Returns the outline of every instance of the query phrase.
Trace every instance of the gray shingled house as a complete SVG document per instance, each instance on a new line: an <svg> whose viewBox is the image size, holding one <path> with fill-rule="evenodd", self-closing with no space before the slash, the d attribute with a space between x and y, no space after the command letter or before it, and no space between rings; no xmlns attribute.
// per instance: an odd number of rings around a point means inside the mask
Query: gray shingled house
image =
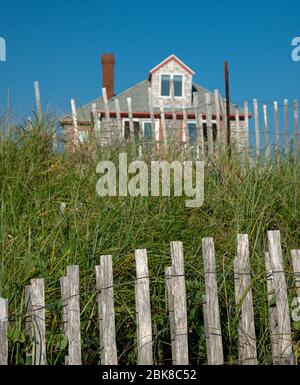
<svg viewBox="0 0 300 385"><path fill-rule="evenodd" d="M209 100L212 114L213 139L216 140L217 107L215 101L215 93L193 82L194 71L173 54L151 69L147 78L129 89L117 95L114 94L114 68L115 60L112 54L102 54L103 86L107 95L95 100L80 108L76 112L76 120L74 128L74 112L61 119L66 144L73 147L87 140L94 127L99 131L98 140L100 145L106 145L135 136L145 140L163 140L164 136L176 138L180 141L191 143L196 143L198 134L196 117L200 115L203 126L204 140L207 136L206 125L207 104ZM231 139L237 138L241 147L247 140L247 130L244 123L244 111L236 106L231 104ZM236 135L238 122L240 135ZM222 130L222 114L220 126ZM219 106L220 116L222 111Z"/></svg>

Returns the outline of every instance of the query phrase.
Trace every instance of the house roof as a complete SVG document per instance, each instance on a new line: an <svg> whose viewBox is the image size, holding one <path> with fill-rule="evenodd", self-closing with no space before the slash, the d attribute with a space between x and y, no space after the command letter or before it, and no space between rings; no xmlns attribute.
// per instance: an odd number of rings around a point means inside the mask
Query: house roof
<svg viewBox="0 0 300 385"><path fill-rule="evenodd" d="M172 54L157 65L151 70L150 69L150 74L152 74L159 70L162 67L168 63L173 60L177 62L180 66L192 75L196 74L195 73L193 70L183 63L180 59L175 56L177 55Z"/></svg>
<svg viewBox="0 0 300 385"><path fill-rule="evenodd" d="M132 104L132 109L133 113L145 113L149 112L149 105L148 88L150 84L149 80L144 80L131 88L108 100L108 105L110 113L116 113L115 100L119 99L120 109L121 112L128 112L127 98L131 96ZM96 104L97 111L105 112L103 98L101 97L81 107L77 107L77 117L80 122L91 121L92 104ZM206 107L205 96L208 92L211 96L212 104L212 114L216 114L216 107L214 101L214 93L193 82L192 88L193 86L192 92L198 92L199 112L205 114L206 112ZM68 114L61 119L61 124L68 124L72 119L72 114ZM240 115L244 115L244 110L233 104L231 104L232 115L234 115L237 107ZM187 106L186 108L187 112L194 112L194 106ZM160 111L158 107L154 107L154 113L158 113ZM172 108L165 108L165 112L171 112ZM182 108L176 108L176 112L182 111ZM225 99L223 99L224 103Z"/></svg>

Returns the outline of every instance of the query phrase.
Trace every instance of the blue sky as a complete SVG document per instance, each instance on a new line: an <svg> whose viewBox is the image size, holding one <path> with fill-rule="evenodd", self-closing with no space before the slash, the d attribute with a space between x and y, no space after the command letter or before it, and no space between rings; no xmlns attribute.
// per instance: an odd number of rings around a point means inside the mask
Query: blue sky
<svg viewBox="0 0 300 385"><path fill-rule="evenodd" d="M293 37L300 36L300 1L275 2L271 1L246 0L217 2L189 0L183 1L170 0L134 1L97 1L91 0L79 1L49 1L24 0L11 2L2 0L0 8L0 35L7 40L7 63L0 62L0 102L1 110L5 109L7 89L10 88L13 111L18 115L27 114L34 108L33 81L39 79L43 104L49 106L59 114L69 110L70 98L75 98L79 105L101 96L101 76L100 55L104 52L113 52L116 56L115 79L115 92L119 92L146 78L149 70L173 52L196 72L194 81L210 89L218 88L224 93L224 60L230 62L231 98L236 102L257 98L264 101L278 100L280 104L285 97L291 100L299 97L300 90L299 85L300 64L291 60L291 42Z"/></svg>

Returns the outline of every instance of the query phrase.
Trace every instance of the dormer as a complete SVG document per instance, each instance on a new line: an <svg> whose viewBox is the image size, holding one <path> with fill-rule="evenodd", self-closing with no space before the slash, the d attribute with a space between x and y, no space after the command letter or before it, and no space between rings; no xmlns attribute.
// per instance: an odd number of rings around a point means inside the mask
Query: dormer
<svg viewBox="0 0 300 385"><path fill-rule="evenodd" d="M182 105L190 106L192 102L192 84L194 72L178 58L174 55L171 55L151 70L149 78L151 82L153 106L158 108L161 100L166 108L171 108L173 104L177 108L182 108Z"/></svg>

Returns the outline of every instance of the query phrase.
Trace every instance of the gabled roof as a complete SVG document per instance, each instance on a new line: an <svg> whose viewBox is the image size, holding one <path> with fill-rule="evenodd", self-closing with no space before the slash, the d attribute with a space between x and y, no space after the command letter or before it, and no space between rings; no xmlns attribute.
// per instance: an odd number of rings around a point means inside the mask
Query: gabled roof
<svg viewBox="0 0 300 385"><path fill-rule="evenodd" d="M116 113L115 99L119 99L120 109L121 112L128 112L127 98L131 96L132 102L132 109L133 113L140 112L138 113L149 112L149 105L148 88L151 84L148 80L144 80L131 88L108 100L109 112ZM91 119L92 103L96 104L97 111L105 111L103 98L101 97L81 107L77 107L78 120L83 121L90 121ZM193 83L192 88L192 92L197 92L198 94L199 107L200 113L206 114L206 107L205 94L208 93L211 95L212 105L212 113L215 114L216 110L213 92L208 90L197 84ZM244 114L244 110L235 105L231 104L231 109L233 116L237 107L241 116ZM61 119L62 124L72 121L72 114L68 114ZM193 106L187 106L186 108L187 112L193 112L194 110ZM158 112L161 110L158 107L154 108L154 112ZM171 111L171 108L165 108L165 112ZM176 108L176 111L182 111L182 108Z"/></svg>
<svg viewBox="0 0 300 385"><path fill-rule="evenodd" d="M195 73L195 72L183 63L180 59L175 56L177 55L172 54L156 66L151 70L150 71L151 76L154 73L162 67L168 63L173 60L177 62L180 66L192 75L196 74Z"/></svg>

